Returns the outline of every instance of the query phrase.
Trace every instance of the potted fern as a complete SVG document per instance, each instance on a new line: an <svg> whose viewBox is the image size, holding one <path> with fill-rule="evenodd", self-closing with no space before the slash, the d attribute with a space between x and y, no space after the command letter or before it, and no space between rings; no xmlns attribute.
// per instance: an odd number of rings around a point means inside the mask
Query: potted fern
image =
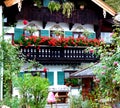
<svg viewBox="0 0 120 108"><path fill-rule="evenodd" d="M48 9L49 9L51 13L55 11L59 12L58 11L60 10L61 6L61 4L59 2L51 1L50 1L48 5Z"/></svg>
<svg viewBox="0 0 120 108"><path fill-rule="evenodd" d="M64 2L62 6L63 10L62 13L65 15L67 15L67 19L68 17L69 19L72 14L72 12L74 9L74 4L71 2L65 2L65 4Z"/></svg>

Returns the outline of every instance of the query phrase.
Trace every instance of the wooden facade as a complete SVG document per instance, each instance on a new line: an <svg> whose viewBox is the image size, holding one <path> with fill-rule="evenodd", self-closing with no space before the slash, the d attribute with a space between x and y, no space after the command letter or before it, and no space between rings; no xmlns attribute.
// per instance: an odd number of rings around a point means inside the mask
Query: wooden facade
<svg viewBox="0 0 120 108"><path fill-rule="evenodd" d="M93 25L95 34L95 38L100 38L100 33L103 32L112 32L112 25L113 23L112 18L115 14L115 12L110 9L108 5L104 4L105 3L101 0L83 0L86 4L85 8L82 11L79 7L79 4L80 0L77 1L73 0L68 0L74 2L75 6L75 8L70 18L68 18L62 14L62 10L55 12L51 13L47 6L44 6L44 2L42 2L42 6L43 7L39 8L33 5L33 1L31 0L23 0L21 13L18 10L17 4L12 5L14 6L6 7L4 3L2 3L2 4L4 8L3 13L5 18L7 18L7 23L4 24L7 25L11 25L15 24L17 20L25 20L23 19L30 21L38 21L42 22L42 26L43 28L40 33L44 36L46 36L46 31L48 37L49 36L48 32L50 31L44 29L48 21L58 23L63 22L69 24L69 28L70 36L72 33L71 28L72 28L74 24L78 23L82 25L89 24ZM46 65L50 65L51 67L47 66L49 67L49 72L47 72L47 77L49 80L51 85L64 85L65 73L63 69L66 67L61 67L59 70L55 71L50 69L53 65L55 70L56 66L57 65L62 65L66 66L71 64L75 66L79 64L84 63L97 62L100 58L94 55L94 54L85 52L85 47L70 47L70 46L66 48L60 47L40 46L40 49L38 49L34 46L24 47L26 46L20 46L20 50L25 56L27 61L28 60L35 60L40 62L41 64ZM86 78L81 77L83 80L83 86L82 93L84 97L89 94L89 93L91 89L91 85L92 77L87 76ZM22 29L18 28L16 31L16 27L14 32L19 34L15 34L14 37L19 38L19 36L23 34L23 27ZM103 10L107 11L106 12L105 18L103 14ZM53 80L57 77L57 83ZM62 3L63 0L57 0L61 3ZM21 69L21 72L25 73L25 71ZM76 76L75 76L77 78L81 78Z"/></svg>
<svg viewBox="0 0 120 108"><path fill-rule="evenodd" d="M62 14L62 10L61 10L57 12L52 12L52 15L48 7L44 6L44 3L42 3L42 7L40 8L37 7L33 5L33 1L31 0L24 0L22 4L22 8L21 12L18 12L17 4L14 5L10 7L6 7L4 4L4 8L3 13L5 18L6 16L8 20L7 23L8 25L13 24L14 24L17 20L26 19L30 21L35 20L43 22L43 27L44 29L45 25L48 21L55 22L62 22L69 23L69 27L71 30L72 25L76 23L85 24L92 24L94 25L94 29L96 33L96 37L99 38L101 30L102 31L111 31L112 29L112 19L114 13L115 15L115 12L111 14L109 14L110 9L109 9L107 5L107 8L104 5L100 5L94 1L86 0L84 1L86 4L85 8L82 10L78 7L80 1L77 1L77 3L73 0L71 1L75 4L75 8L73 12L72 11L72 16L69 18L68 18ZM104 9L107 9L109 13L106 13L106 17L104 19L103 12ZM61 3L63 2L61 1L57 0ZM106 26L106 22L108 23ZM110 26L107 26L108 25Z"/></svg>

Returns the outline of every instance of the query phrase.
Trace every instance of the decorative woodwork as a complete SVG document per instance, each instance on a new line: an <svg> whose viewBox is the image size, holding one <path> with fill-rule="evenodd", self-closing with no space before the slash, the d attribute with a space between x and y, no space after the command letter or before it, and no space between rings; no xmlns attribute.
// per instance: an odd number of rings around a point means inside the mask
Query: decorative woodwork
<svg viewBox="0 0 120 108"><path fill-rule="evenodd" d="M99 59L100 58L95 55L89 52L85 52L86 47L71 47L73 46L65 48L61 47L56 47L44 46L40 46L40 49L36 49L38 48L34 46L24 47L26 46L20 46L20 51L23 52L21 53L25 55L27 61L28 60L34 60L38 61L42 64L80 64L82 62L95 62L99 60Z"/></svg>

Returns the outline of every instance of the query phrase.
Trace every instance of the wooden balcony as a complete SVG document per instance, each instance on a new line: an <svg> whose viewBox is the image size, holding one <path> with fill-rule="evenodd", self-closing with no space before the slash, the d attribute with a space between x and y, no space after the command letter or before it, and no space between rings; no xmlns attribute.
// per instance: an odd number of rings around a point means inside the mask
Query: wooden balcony
<svg viewBox="0 0 120 108"><path fill-rule="evenodd" d="M69 47L65 48L61 47L56 47L44 46L40 46L40 49L36 48L38 47L32 46L27 47L23 46L20 46L20 51L23 52L21 53L25 55L27 61L28 60L34 60L38 61L42 64L80 64L82 62L95 62L99 60L99 59L100 58L95 55L89 52L85 52L85 47Z"/></svg>

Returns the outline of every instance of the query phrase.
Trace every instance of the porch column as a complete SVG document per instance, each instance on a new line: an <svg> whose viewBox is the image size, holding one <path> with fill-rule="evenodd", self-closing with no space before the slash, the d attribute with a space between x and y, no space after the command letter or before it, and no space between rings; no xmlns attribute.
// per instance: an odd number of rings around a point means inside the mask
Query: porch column
<svg viewBox="0 0 120 108"><path fill-rule="evenodd" d="M4 99L3 98L3 63L1 63L0 70L0 100ZM3 24L2 17L2 6L0 6L0 35L1 37L3 33L2 22Z"/></svg>
<svg viewBox="0 0 120 108"><path fill-rule="evenodd" d="M96 36L97 39L101 38L100 37L102 25L102 19L100 19L98 25L95 26Z"/></svg>

